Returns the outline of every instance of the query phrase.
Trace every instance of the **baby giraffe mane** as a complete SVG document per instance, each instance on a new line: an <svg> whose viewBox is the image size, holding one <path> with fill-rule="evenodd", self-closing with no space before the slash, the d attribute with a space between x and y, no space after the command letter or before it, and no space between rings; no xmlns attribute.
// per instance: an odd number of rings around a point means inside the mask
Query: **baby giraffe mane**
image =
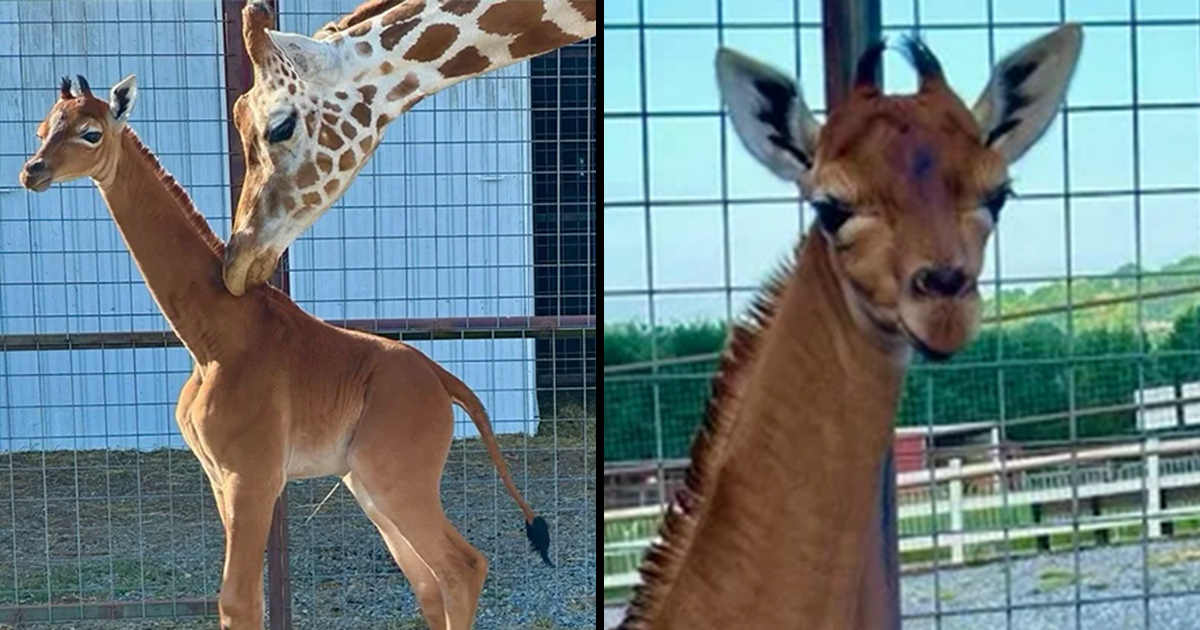
<svg viewBox="0 0 1200 630"><path fill-rule="evenodd" d="M684 487L680 489L665 516L660 530L661 540L652 545L641 568L642 583L637 587L620 628L626 630L644 630L667 595L688 553L688 549L707 509L707 499L712 491L722 464L724 451L736 429L742 396L755 364L762 334L770 325L787 279L798 263L800 250L804 242L803 237L790 259L778 268L752 302L743 321L731 323L728 340L712 383L712 391L706 409L704 420L693 441Z"/></svg>
<svg viewBox="0 0 1200 630"><path fill-rule="evenodd" d="M225 244L212 230L206 218L197 210L191 197L172 175L163 167L155 155L141 140L131 127L126 126L123 131L125 135L133 144L141 158L151 165L157 177L169 191L183 213L214 254L220 258L224 258Z"/></svg>

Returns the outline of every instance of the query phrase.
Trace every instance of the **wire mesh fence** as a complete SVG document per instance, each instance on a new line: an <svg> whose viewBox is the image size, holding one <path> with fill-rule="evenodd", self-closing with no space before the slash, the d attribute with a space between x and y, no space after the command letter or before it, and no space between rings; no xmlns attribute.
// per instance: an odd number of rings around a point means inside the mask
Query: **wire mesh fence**
<svg viewBox="0 0 1200 630"><path fill-rule="evenodd" d="M218 234L227 237L231 221L226 59L231 56L228 11L242 5L218 0L0 0L0 266L0 625L116 628L185 627L188 617L214 614L223 556L223 533L206 478L174 427L174 401L192 366L150 296L91 183L69 183L37 197L16 188L15 174L37 146L32 133L56 97L58 76L84 74L97 89L136 72L141 92L131 124L191 195ZM468 418L456 414L456 437L442 481L443 502L455 527L491 561L477 627L582 627L595 618L595 258L595 46L588 41L436 94L392 124L385 141L344 199L289 251L291 294L304 309L322 318L406 340L464 379L483 399L519 487L552 528L554 571L535 564L516 512ZM372 627L421 619L409 588L374 529L344 488L308 520L334 481L293 482L289 490L291 615L297 628ZM354 0L283 0L278 3L280 29L308 34L357 6Z"/></svg>
<svg viewBox="0 0 1200 630"><path fill-rule="evenodd" d="M1017 195L1006 207L981 276L985 324L977 342L947 365L916 362L904 387L896 445L904 628L1190 628L1200 600L1200 546L1192 539L1200 522L1200 478L1195 477L1200 367L1200 145L1200 72L1200 4L1133 0L1080 2L882 0L884 34L918 33L940 57L950 83L969 104L982 89L993 64L1008 51L1067 20L1083 24L1083 55L1063 111L1039 144L1011 170ZM744 150L719 107L711 61L719 44L734 47L796 76L809 104L824 106L820 1L682 3L629 1L609 4L604 37L617 40L604 61L614 82L605 93L605 228L624 238L605 240L605 506L605 596L623 600L662 503L682 481L689 443L703 411L727 321L741 312L764 278L782 261L811 216L792 187L777 181ZM916 79L897 54L885 56L884 78L890 91L911 91Z"/></svg>

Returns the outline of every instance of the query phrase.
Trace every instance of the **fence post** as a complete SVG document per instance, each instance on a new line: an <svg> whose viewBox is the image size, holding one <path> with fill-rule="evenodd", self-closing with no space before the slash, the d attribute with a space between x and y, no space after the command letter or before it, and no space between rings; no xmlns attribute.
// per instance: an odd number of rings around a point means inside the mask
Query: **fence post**
<svg viewBox="0 0 1200 630"><path fill-rule="evenodd" d="M1146 457L1146 470L1145 499L1147 519L1147 538L1156 539L1162 536L1162 522L1158 519L1161 509L1160 457L1159 452L1160 439L1156 436L1146 439L1146 450L1151 452Z"/></svg>
<svg viewBox="0 0 1200 630"><path fill-rule="evenodd" d="M825 80L827 109L832 109L849 95L858 58L872 42L877 41L881 35L881 13L879 0L822 0L823 44L825 59ZM893 444L890 439L880 474L880 521L882 548L867 553L881 553L886 585L885 591L890 598L889 626L877 630L900 630L899 565L896 501L896 479Z"/></svg>
<svg viewBox="0 0 1200 630"><path fill-rule="evenodd" d="M952 534L951 553L951 564L959 565L964 562L964 552L965 544L963 539L964 527L963 500L963 481L961 477L963 459L957 457L951 459L949 463L949 473L951 477L949 483L950 529Z"/></svg>
<svg viewBox="0 0 1200 630"><path fill-rule="evenodd" d="M245 170L244 158L239 134L232 123L232 110L236 99L253 86L253 68L245 49L242 34L242 10L246 0L222 0L226 87L226 109L229 123L228 134L228 154L231 191L231 207L236 211ZM270 630L291 630L291 603L288 559L287 492L285 487L275 505L267 551L268 593L267 607L269 615ZM285 293L289 293L288 255L285 249L271 282ZM277 18L280 0L266 0L273 17Z"/></svg>

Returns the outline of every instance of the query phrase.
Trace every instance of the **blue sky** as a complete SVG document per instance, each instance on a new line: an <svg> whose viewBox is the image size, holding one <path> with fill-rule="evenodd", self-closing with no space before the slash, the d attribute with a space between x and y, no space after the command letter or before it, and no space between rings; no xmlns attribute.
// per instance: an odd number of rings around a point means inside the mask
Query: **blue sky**
<svg viewBox="0 0 1200 630"><path fill-rule="evenodd" d="M994 40L989 42L987 0L883 0L884 28L889 33L910 32L919 15L922 35L942 61L950 81L969 104L982 89L990 72L989 44L998 57L1047 30L1063 18L1084 22L1085 44L1067 104L1066 136L1062 117L1012 171L1018 193L1050 196L1009 202L984 275L1008 287L1029 286L1058 276L1106 274L1131 261L1153 268L1200 251L1200 67L1200 3L1171 0L1109 0L993 0ZM719 41L716 0L645 0L647 29L639 33L637 0L606 1L604 125L604 278L606 322L651 319L661 322L723 316L739 311L755 285L787 253L808 217L794 200L795 188L774 178L745 152L729 127L724 154L712 60ZM725 0L723 42L798 76L811 106L823 108L818 0ZM884 67L889 90L903 92L914 88L913 72L891 51ZM640 38L645 37L647 136L643 139ZM1070 193L1087 195L1064 202L1068 180ZM1128 26L1133 8L1140 25ZM648 141L648 161L643 158L642 140ZM669 28L684 22L701 28ZM643 191L647 166L649 200ZM782 21L785 25L744 27ZM1147 193L1135 198L1134 186Z"/></svg>

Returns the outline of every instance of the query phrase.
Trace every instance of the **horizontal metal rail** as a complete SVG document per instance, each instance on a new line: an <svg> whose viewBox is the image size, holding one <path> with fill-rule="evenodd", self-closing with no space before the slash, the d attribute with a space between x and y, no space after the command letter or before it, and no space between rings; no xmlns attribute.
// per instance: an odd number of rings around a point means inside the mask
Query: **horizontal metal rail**
<svg viewBox="0 0 1200 630"><path fill-rule="evenodd" d="M461 339L552 338L568 332L591 336L595 334L596 316L508 316L429 318L325 320L338 327L366 332L393 339L411 340L430 339ZM172 331L160 331L108 332L104 333L39 333L0 335L0 348L6 351L84 349L143 347L178 347L183 346Z"/></svg>
<svg viewBox="0 0 1200 630"><path fill-rule="evenodd" d="M142 619L157 617L175 618L180 617L195 617L215 615L218 609L216 600L192 600L110 602L32 605L0 607L0 624L9 624L19 628L28 623L77 620L89 620Z"/></svg>

